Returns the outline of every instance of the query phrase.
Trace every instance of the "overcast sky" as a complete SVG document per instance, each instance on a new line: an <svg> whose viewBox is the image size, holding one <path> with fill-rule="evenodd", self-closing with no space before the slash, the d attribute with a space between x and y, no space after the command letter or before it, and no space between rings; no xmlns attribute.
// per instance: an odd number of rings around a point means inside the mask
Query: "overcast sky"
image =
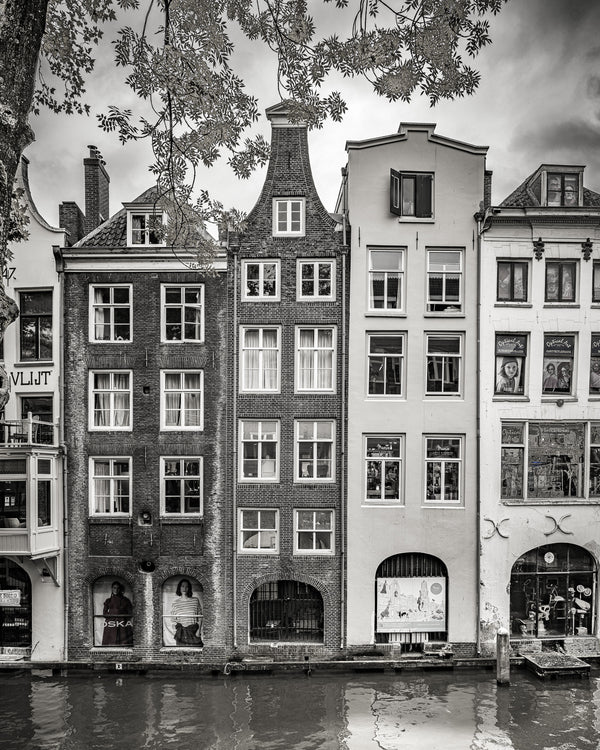
<svg viewBox="0 0 600 750"><path fill-rule="evenodd" d="M332 88L340 86L349 108L341 124L331 124L309 134L311 162L317 189L326 208L333 211L340 181L340 169L346 162L345 142L396 132L401 122L436 122L436 133L473 144L489 146L487 167L493 170L493 201L498 203L541 163L587 165L583 184L600 192L600 2L596 0L509 0L502 13L491 21L492 44L473 63L483 74L477 95L432 107L422 97L410 103L390 103L373 93L366 81L334 81ZM146 143L121 146L114 134L105 134L97 128L95 117L56 116L46 111L32 122L37 141L24 152L30 161L30 180L34 201L44 217L55 226L58 222L58 203L73 199L83 208L83 159L87 154L87 144L95 144L101 151L111 178L110 209L113 214L153 183L147 168L153 158ZM224 163L201 174L202 186L226 206L249 211L258 199L265 171L258 171L249 180L239 181ZM258 43L246 43L238 52L248 90L258 98L261 113L279 100L275 87L273 59ZM118 86L119 73L105 57L88 85L88 99L94 112L106 110L108 105L135 106L126 89ZM334 8L314 0L309 4L314 15L321 13L329 26ZM256 129L269 138L270 125L263 115ZM351 23L351 13L338 14L335 23Z"/></svg>

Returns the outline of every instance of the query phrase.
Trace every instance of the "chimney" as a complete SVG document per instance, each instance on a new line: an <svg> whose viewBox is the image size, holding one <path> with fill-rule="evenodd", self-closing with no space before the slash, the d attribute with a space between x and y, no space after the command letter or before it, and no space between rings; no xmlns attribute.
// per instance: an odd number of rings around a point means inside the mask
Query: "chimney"
<svg viewBox="0 0 600 750"><path fill-rule="evenodd" d="M492 178L493 172L486 169L484 173L484 185L483 208L484 210L490 207L492 203Z"/></svg>
<svg viewBox="0 0 600 750"><path fill-rule="evenodd" d="M89 157L84 159L85 214L85 234L87 234L109 218L109 188L110 178L105 168L105 164L97 147L89 145Z"/></svg>
<svg viewBox="0 0 600 750"><path fill-rule="evenodd" d="M65 229L67 233L66 241L68 246L72 246L82 238L85 233L84 228L85 218L77 203L70 201L59 204L59 226Z"/></svg>

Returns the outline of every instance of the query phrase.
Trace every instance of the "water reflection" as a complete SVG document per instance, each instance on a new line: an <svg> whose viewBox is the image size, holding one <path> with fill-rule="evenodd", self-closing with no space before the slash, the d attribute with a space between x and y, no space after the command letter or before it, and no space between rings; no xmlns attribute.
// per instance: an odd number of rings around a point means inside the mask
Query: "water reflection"
<svg viewBox="0 0 600 750"><path fill-rule="evenodd" d="M5 750L110 750L117 748L160 750L172 747L182 750L405 750L580 750L600 747L600 676L596 672L589 681L543 682L523 672L513 672L511 687L498 688L492 673L415 672L410 674L311 676L298 675L202 678L187 675L175 676L96 675L62 678L12 673L0 674L2 709L0 713L0 746Z"/></svg>

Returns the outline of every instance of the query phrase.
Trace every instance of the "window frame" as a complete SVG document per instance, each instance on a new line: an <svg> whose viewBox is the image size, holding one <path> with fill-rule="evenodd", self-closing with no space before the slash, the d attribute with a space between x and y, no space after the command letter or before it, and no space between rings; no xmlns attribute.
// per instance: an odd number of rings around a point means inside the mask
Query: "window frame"
<svg viewBox="0 0 600 750"><path fill-rule="evenodd" d="M406 368L405 364L406 358L406 332L386 331L384 332L367 332L367 372L366 376L367 386L366 390L368 398L399 399L405 399L405 374ZM395 339L400 340L400 351L397 353L391 353L385 352L375 353L371 352L371 342L376 338ZM379 358L384 360L382 365L383 371L383 392L372 392L371 389L372 358L375 359ZM398 359L399 375L399 393L390 393L386 392L388 380L387 376L388 370L388 360Z"/></svg>
<svg viewBox="0 0 600 750"><path fill-rule="evenodd" d="M335 482L336 476L336 419L295 419L294 424L294 483L311 484L315 483L322 484ZM319 458L319 445L329 445L329 476L318 476L319 461L328 459ZM312 424L312 434L310 438L300 438L301 424ZM311 456L304 458L300 456L300 443L311 443ZM330 437L318 437L318 427L321 423L330 425ZM303 476L300 465L306 461L312 468L312 475Z"/></svg>
<svg viewBox="0 0 600 750"><path fill-rule="evenodd" d="M297 301L328 302L335 301L336 297L335 280L336 282L335 269L335 259L316 258L305 258L297 260L296 271L296 297ZM303 267L313 266L313 294L303 294ZM320 276L319 274L320 266L328 266L330 275L329 278L330 290L329 294L320 294Z"/></svg>
<svg viewBox="0 0 600 750"><path fill-rule="evenodd" d="M204 430L204 369L179 369L169 368L160 370L160 432L167 432L182 431L187 432L200 432ZM182 419L182 423L178 425L167 425L167 395L170 393L178 393L182 395L195 392L200 394L200 421L198 425L188 425L183 423L186 413L191 410L185 408L183 397L181 400L179 411ZM200 375L200 381L199 389L189 389L185 388L185 378L186 375ZM184 385L178 389L166 389L166 375L180 375L180 384Z"/></svg>
<svg viewBox="0 0 600 750"><path fill-rule="evenodd" d="M390 168L390 212L406 221L432 221L435 215L434 208L434 196L435 172L409 171L398 171ZM413 208L404 205L411 200L409 196L409 184L412 184L412 198Z"/></svg>
<svg viewBox="0 0 600 750"><path fill-rule="evenodd" d="M102 368L89 370L88 375L88 430L92 432L100 431L104 432L108 431L131 432L133 428L133 370L123 370ZM95 396L103 393L108 394L109 398L109 407L108 412L110 416L109 424L105 426L96 424ZM128 393L128 408L120 410L128 414L128 423L120 426L115 424L116 409L115 400L116 395ZM95 389L94 384L95 375L110 375L109 389ZM128 375L128 389L113 388L115 375Z"/></svg>
<svg viewBox="0 0 600 750"><path fill-rule="evenodd" d="M431 397L446 398L464 398L464 342L465 338L463 332L444 331L442 332L425 332L425 396L429 398ZM444 370L446 366L445 361L448 357L458 362L458 366L457 388L456 391L444 390L437 391L429 390L429 372L430 358L436 356L441 357L444 361L441 366ZM430 352L430 339L434 338L441 339L456 339L459 343L459 349L458 354L443 352ZM446 381L442 380L442 387Z"/></svg>
<svg viewBox="0 0 600 750"><path fill-rule="evenodd" d="M160 512L161 518L199 518L204 516L203 494L204 474L203 467L203 456L183 456L160 456ZM180 509L185 507L185 491L184 482L193 480L197 480L199 485L198 494L199 511L186 511ZM167 481L177 481L181 484L179 497L180 503L180 508L179 512L169 512L166 508L166 501L167 497L166 488ZM166 473L167 462L178 462L180 474L170 475ZM185 462L194 463L198 463L198 475L185 474ZM189 477L192 479L185 479Z"/></svg>
<svg viewBox="0 0 600 750"><path fill-rule="evenodd" d="M272 233L274 237L296 237L305 236L306 204L306 198L301 196L282 196L273 198L272 207ZM299 203L299 227L293 230L294 221L292 204ZM282 230L279 228L280 220L279 206L285 206L285 222L286 228Z"/></svg>
<svg viewBox="0 0 600 750"><path fill-rule="evenodd" d="M293 554L300 556L331 556L335 554L335 513L334 509L326 508L314 508L294 508L294 533ZM299 518L301 513L312 513L313 517L313 522L311 528L300 529L299 524ZM316 515L319 513L325 513L329 514L329 529L319 530L317 526ZM313 536L313 544L311 548L300 547L299 542L299 537L301 533L311 533ZM322 534L328 532L330 541L329 547L319 548L316 546L317 540L317 534Z"/></svg>
<svg viewBox="0 0 600 750"><path fill-rule="evenodd" d="M580 205L579 197L581 186L581 176L579 172L564 172L546 171L546 205L549 207L576 207ZM565 178L576 179L576 188L574 192L574 202L567 202L566 198L567 194L567 187ZM560 181L560 190L550 189L550 182L552 178L558 178ZM559 201L550 202L550 192L555 193L560 193Z"/></svg>
<svg viewBox="0 0 600 750"><path fill-rule="evenodd" d="M117 456L113 455L103 456L94 455L89 457L89 511L90 517L118 518L132 518L133 492L132 456ZM114 489L119 477L127 478L128 486L127 502L128 501L128 511L116 511L112 510L100 512L95 509L97 496L95 490L95 480L105 478L109 480L110 486L110 491L108 497L109 502L112 508L115 501L115 493ZM97 461L100 462L108 462L110 467L110 473L105 475L97 475L95 472L95 465ZM117 463L126 463L128 468L128 473L125 475L119 475L114 472L114 465Z"/></svg>
<svg viewBox="0 0 600 750"><path fill-rule="evenodd" d="M497 259L496 268L496 303L506 305L517 304L521 305L529 303L529 291L530 263L528 260L512 259ZM501 289L500 270L503 265L510 269L509 280L506 282L509 287L509 295L506 299L500 296ZM515 267L521 267L524 269L523 278L523 298L521 299L515 296Z"/></svg>
<svg viewBox="0 0 600 750"><path fill-rule="evenodd" d="M240 349L239 382L239 389L240 393L279 393L281 388L281 326L241 325L240 328L239 345ZM274 388L260 387L251 388L245 385L245 380L247 375L246 360L246 352L254 351L258 352L259 365L258 369L261 382L264 382L265 374L264 357L265 351L276 351L276 382ZM259 331L259 347L249 347L245 345L246 335L248 331ZM264 345L264 331L275 331L277 335L275 348L266 348Z"/></svg>
<svg viewBox="0 0 600 750"><path fill-rule="evenodd" d="M527 362L529 337L528 333L496 332L494 340L494 398L521 398L527 395L528 371ZM518 366L517 372L511 378L504 369L510 360L515 360ZM510 379L514 379L514 390L510 390Z"/></svg>
<svg viewBox="0 0 600 750"><path fill-rule="evenodd" d="M24 288L18 290L19 304L20 313L18 326L19 352L19 362L23 363L52 362L54 357L54 290L51 288ZM25 305L22 298L26 295L49 295L50 299L49 312L29 313L25 312ZM34 340L35 356L31 357L24 357L24 325L30 318L34 325ZM41 357L43 321L47 324L49 318L50 344L50 354L46 357Z"/></svg>
<svg viewBox="0 0 600 750"><path fill-rule="evenodd" d="M247 302L280 302L281 270L281 264L280 259L275 258L263 259L251 259L250 258L242 260L242 272L241 276L242 288L241 300ZM252 295L248 293L248 268L252 265L257 265L259 268L259 277L257 282L260 288L261 293L257 295ZM274 288L276 292L272 295L268 295L264 294L264 287L265 283L264 272L265 265L273 265L275 270Z"/></svg>
<svg viewBox="0 0 600 750"><path fill-rule="evenodd" d="M542 398L574 398L576 394L576 386L577 378L576 374L577 352L577 334L573 333L559 332L552 333L546 332L543 336L542 385L541 392ZM570 366L568 390L560 385L560 372L565 365ZM553 373L548 372L548 368L553 365Z"/></svg>
<svg viewBox="0 0 600 750"><path fill-rule="evenodd" d="M278 555L280 543L280 512L278 508L268 507L238 507L238 526L237 545L239 554L259 555L263 554L268 555ZM244 547L244 532L251 532L256 531L259 541L261 537L261 533L266 532L274 531L275 543L275 547ZM275 528L273 529L262 525L261 517L262 513L275 513ZM244 526L244 513L258 513L258 521L256 527L248 526Z"/></svg>
<svg viewBox="0 0 600 750"><path fill-rule="evenodd" d="M465 251L464 247L449 247L434 246L426 248L426 286L425 303L427 315L458 316L464 315L464 267ZM431 261L434 254L455 253L459 259L459 271L453 271L445 269L448 264L442 264L442 270L433 270ZM446 300L448 293L447 288L448 282L451 276L456 276L458 280L458 300ZM433 300L431 293L431 282L435 276L440 276L442 291L441 300Z"/></svg>
<svg viewBox="0 0 600 750"><path fill-rule="evenodd" d="M380 505L391 504L395 506L403 506L405 502L405 433L364 433L363 438L363 472L364 476L363 487L363 503L368 504ZM387 496L385 481L381 483L381 477L388 475L391 468L388 464L396 465L397 477L397 497ZM371 469L369 464L379 463L378 475L375 479L375 483L379 477L379 497L369 496L369 473ZM398 455L391 455L392 445L391 441L397 441L398 447ZM370 453L369 441L380 441L371 448L377 450L379 453Z"/></svg>
<svg viewBox="0 0 600 750"><path fill-rule="evenodd" d="M108 344L117 342L122 343L131 343L133 340L133 284L117 284L89 283L89 340L91 343ZM124 325L122 324L115 324L115 311L119 309L127 309L129 312L129 338L123 338L115 335L115 325ZM110 298L109 303L96 303L94 300L95 289L108 289ZM95 315L96 310L101 308L109 310L109 322L106 324L96 324ZM114 293L115 289L128 289L128 303L123 303L114 302ZM105 339L96 337L96 329L99 325L103 327L108 325L110 336Z"/></svg>
<svg viewBox="0 0 600 750"><path fill-rule="evenodd" d="M295 331L295 393L336 393L337 364L337 327L333 325L297 325ZM330 351L331 355L331 368L330 385L326 387L317 387L319 369L318 364L318 354ZM301 387L301 370L307 370L310 368L301 368L302 352L312 352L312 361L310 369L311 378L316 387ZM319 347L318 342L319 331L331 331L331 347ZM309 330L313 332L313 345L309 347L301 347L301 332Z"/></svg>
<svg viewBox="0 0 600 750"><path fill-rule="evenodd" d="M600 305L600 261L593 260L592 277L592 305Z"/></svg>
<svg viewBox="0 0 600 750"><path fill-rule="evenodd" d="M462 507L464 503L464 435L458 434L428 433L423 435L424 445L423 453L424 459L424 498L423 503L427 506ZM458 441L458 457L451 456L447 459L441 456L429 456L429 442L434 440L446 442L453 441ZM458 468L458 477L456 493L456 498L448 500L444 498L446 491L446 464L456 464ZM429 464L440 463L439 475L440 479L440 498L428 498L429 486L428 482L429 474Z"/></svg>
<svg viewBox="0 0 600 750"><path fill-rule="evenodd" d="M368 260L367 307L368 313L372 315L405 315L405 285L406 273L405 269L406 247L373 247L368 247ZM374 262L375 254L395 256L399 256L399 269L380 269L376 267ZM389 280L396 277L399 300L399 305L395 307L386 305L391 298L388 294ZM376 307L374 302L381 297L374 293L376 282L383 283L383 298L384 306ZM381 279L375 279L377 275L383 276Z"/></svg>
<svg viewBox="0 0 600 750"><path fill-rule="evenodd" d="M182 344L191 343L196 344L205 342L205 284L179 284L161 283L161 327L160 331L161 343L176 344ZM191 325L185 321L187 308L194 310L200 308L200 338L186 338L186 325ZM177 324L167 322L167 309L180 309L180 322ZM185 298L186 294L188 290L200 290L200 302L196 304L188 303ZM174 326L179 325L181 329L181 334L180 338L168 338L167 333L167 326ZM177 289L181 292L179 302L167 302L167 291ZM198 322L191 324L197 326Z"/></svg>
<svg viewBox="0 0 600 750"><path fill-rule="evenodd" d="M545 264L545 271L544 300L545 304L573 304L577 303L578 278L578 264L576 260L563 259L546 259ZM556 266L558 274L556 279L557 287L557 299L552 299L548 297L549 280L549 270ZM565 295L564 289L569 277L564 275L567 268L571 269L572 273L571 279L572 287L571 296Z"/></svg>
<svg viewBox="0 0 600 750"><path fill-rule="evenodd" d="M163 226L167 223L165 213L161 210L139 208L132 208L127 210L127 246L132 248L141 247L164 247L166 243L164 239L154 242L149 240L154 232L151 224L160 222ZM139 216L144 218L144 227L139 229L133 227L134 218ZM144 237L144 242L133 242L134 232L142 232Z"/></svg>
<svg viewBox="0 0 600 750"><path fill-rule="evenodd" d="M279 419L262 419L240 418L238 425L238 443L239 447L238 468L238 482L246 484L266 483L270 484L279 483L280 463L280 442L281 428ZM256 443L257 447L256 454L257 472L256 476L245 476L244 471L245 456L244 451L245 444ZM244 439L244 427L247 423L256 423L258 430L256 440ZM274 460L273 476L262 476L262 462ZM274 433L275 440L264 439L263 435L272 433L263 430L263 423L272 423L275 427ZM263 459L262 454L262 444L274 444L274 458L267 454Z"/></svg>

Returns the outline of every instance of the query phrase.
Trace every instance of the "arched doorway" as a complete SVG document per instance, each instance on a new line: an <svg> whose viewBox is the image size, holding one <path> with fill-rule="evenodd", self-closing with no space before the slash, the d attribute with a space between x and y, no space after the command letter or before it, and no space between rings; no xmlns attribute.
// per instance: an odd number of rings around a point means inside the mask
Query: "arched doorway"
<svg viewBox="0 0 600 750"><path fill-rule="evenodd" d="M24 648L31 647L31 581L25 570L7 558L0 558L0 652L5 648L11 647Z"/></svg>
<svg viewBox="0 0 600 750"><path fill-rule="evenodd" d="M595 627L595 597L597 573L595 560L590 553L578 546L567 544L552 544L533 549L522 555L514 564L511 572L510 593L510 609L512 636L552 638L593 634Z"/></svg>
<svg viewBox="0 0 600 750"><path fill-rule="evenodd" d="M417 553L404 553L389 557L380 564L376 571L375 632L376 643L397 643L412 648L431 640L442 641L447 640L447 598L448 578L447 569L443 562L434 556Z"/></svg>
<svg viewBox="0 0 600 750"><path fill-rule="evenodd" d="M280 580L265 583L257 587L251 595L249 611L250 617L250 642L268 641L311 642L323 643L324 606L321 594L312 585L292 580Z"/></svg>

